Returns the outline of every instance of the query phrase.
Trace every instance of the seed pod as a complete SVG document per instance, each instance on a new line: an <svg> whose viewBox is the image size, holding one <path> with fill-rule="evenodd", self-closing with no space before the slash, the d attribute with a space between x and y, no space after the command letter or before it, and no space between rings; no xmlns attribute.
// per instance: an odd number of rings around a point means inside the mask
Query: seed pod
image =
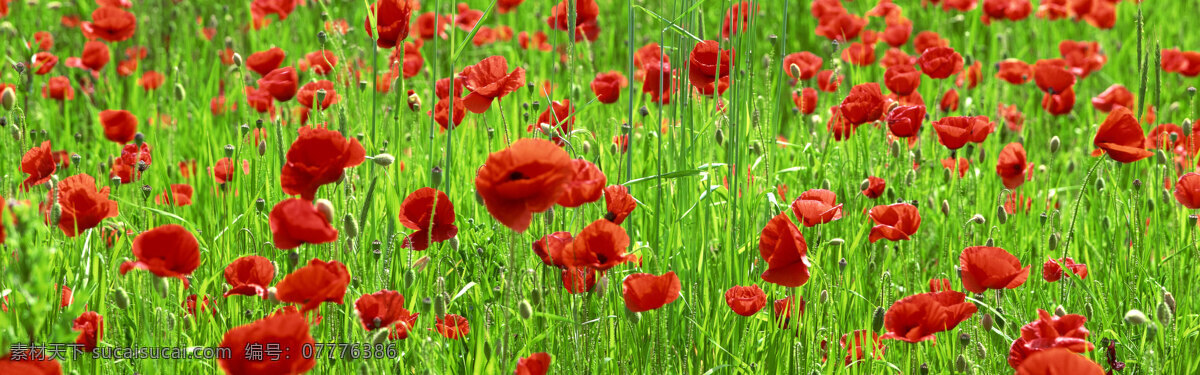
<svg viewBox="0 0 1200 375"><path fill-rule="evenodd" d="M970 223L979 224L986 224L986 219L980 214L975 214L969 221Z"/></svg>
<svg viewBox="0 0 1200 375"><path fill-rule="evenodd" d="M930 370L930 369L927 363L922 363L920 366L920 371L919 371L921 375L928 375Z"/></svg>
<svg viewBox="0 0 1200 375"><path fill-rule="evenodd" d="M981 328L985 331L991 331L994 324L994 320L992 314L984 314L981 320Z"/></svg>
<svg viewBox="0 0 1200 375"><path fill-rule="evenodd" d="M359 228L358 225L357 220L354 216L350 214L343 215L343 230L347 237L352 239L357 237Z"/></svg>
<svg viewBox="0 0 1200 375"><path fill-rule="evenodd" d="M152 194L153 190L152 186L147 185L143 185L140 189L142 193L144 199L148 199L151 194Z"/></svg>
<svg viewBox="0 0 1200 375"><path fill-rule="evenodd" d="M1144 313L1137 309L1133 309L1126 312L1124 316L1124 320L1128 323L1135 325L1140 325L1146 323L1148 320Z"/></svg>
<svg viewBox="0 0 1200 375"><path fill-rule="evenodd" d="M838 263L839 271L840 272L844 272L845 269L848 263L847 262L845 258L841 258Z"/></svg>
<svg viewBox="0 0 1200 375"><path fill-rule="evenodd" d="M966 360L964 356L960 354L957 358L955 362L955 367L956 371L961 373L968 371L968 365Z"/></svg>
<svg viewBox="0 0 1200 375"><path fill-rule="evenodd" d="M1157 307L1157 318L1160 323L1164 325L1170 325L1173 318L1173 314L1171 310L1165 302L1160 302Z"/></svg>
<svg viewBox="0 0 1200 375"><path fill-rule="evenodd" d="M255 201L255 205L257 213L262 213L265 208L265 204L266 204L265 200L263 198L259 198Z"/></svg>
<svg viewBox="0 0 1200 375"><path fill-rule="evenodd" d="M314 204L318 212L332 225L334 217L334 209L332 204L329 200L325 199L317 199Z"/></svg>
<svg viewBox="0 0 1200 375"><path fill-rule="evenodd" d="M518 305L518 311L521 318L527 320L532 318L533 311L530 302L527 300L521 300Z"/></svg>
<svg viewBox="0 0 1200 375"><path fill-rule="evenodd" d="M130 304L129 296L127 292L122 288L118 287L114 293L114 301L116 306L121 309L127 309Z"/></svg>
<svg viewBox="0 0 1200 375"><path fill-rule="evenodd" d="M390 166L395 161L395 157L390 154L386 153L382 153L373 157L373 162L377 165L384 167Z"/></svg>
<svg viewBox="0 0 1200 375"><path fill-rule="evenodd" d="M999 223L1001 224L1005 224L1008 219L1008 216L1006 211L1003 205L1001 205L997 207L997 218Z"/></svg>
<svg viewBox="0 0 1200 375"><path fill-rule="evenodd" d="M1044 212L1040 214L1039 217L1040 224L1044 226L1048 220L1048 215Z"/></svg>
<svg viewBox="0 0 1200 375"><path fill-rule="evenodd" d="M1059 137L1057 136L1053 136L1050 141L1049 144L1049 149L1052 154L1058 152L1061 146L1061 141Z"/></svg>
<svg viewBox="0 0 1200 375"><path fill-rule="evenodd" d="M881 307L877 307L873 312L872 323L872 328L874 332L878 332L883 329L884 323L885 310Z"/></svg>
<svg viewBox="0 0 1200 375"><path fill-rule="evenodd" d="M228 144L224 146L223 150L226 157L233 157L235 151L235 147L231 144Z"/></svg>
<svg viewBox="0 0 1200 375"><path fill-rule="evenodd" d="M971 340L971 336L969 333L963 332L958 337L960 345L965 348L966 347L970 344Z"/></svg>
<svg viewBox="0 0 1200 375"><path fill-rule="evenodd" d="M827 302L829 297L827 290L823 289L820 293L819 296L819 300L821 304L823 304Z"/></svg>

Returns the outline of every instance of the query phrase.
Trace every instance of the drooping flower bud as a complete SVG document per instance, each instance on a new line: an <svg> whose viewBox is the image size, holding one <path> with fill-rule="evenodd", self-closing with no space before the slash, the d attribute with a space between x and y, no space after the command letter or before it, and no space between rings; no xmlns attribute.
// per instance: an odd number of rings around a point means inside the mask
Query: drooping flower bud
<svg viewBox="0 0 1200 375"><path fill-rule="evenodd" d="M313 203L319 213L332 225L334 217L334 208L332 204L329 200L325 199L318 199Z"/></svg>

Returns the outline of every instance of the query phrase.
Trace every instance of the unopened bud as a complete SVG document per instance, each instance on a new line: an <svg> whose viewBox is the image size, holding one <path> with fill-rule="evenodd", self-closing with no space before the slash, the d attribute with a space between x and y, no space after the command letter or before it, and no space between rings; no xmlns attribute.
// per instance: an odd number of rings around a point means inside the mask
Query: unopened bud
<svg viewBox="0 0 1200 375"><path fill-rule="evenodd" d="M444 295L440 295L436 297L434 304L434 311L436 316L441 317L445 316L447 312L447 303L446 299Z"/></svg>
<svg viewBox="0 0 1200 375"><path fill-rule="evenodd" d="M988 247L994 247L994 239L992 238L988 238L985 243L985 246Z"/></svg>
<svg viewBox="0 0 1200 375"><path fill-rule="evenodd" d="M994 323L994 319L991 314L984 314L981 320L981 328L985 331L991 331L993 327Z"/></svg>
<svg viewBox="0 0 1200 375"><path fill-rule="evenodd" d="M893 141L890 145L890 153L893 158L898 158L900 155L900 148L899 144L900 142Z"/></svg>
<svg viewBox="0 0 1200 375"><path fill-rule="evenodd" d="M224 153L226 157L233 157L234 154L236 150L235 146L232 145L232 144L228 144L224 146Z"/></svg>
<svg viewBox="0 0 1200 375"><path fill-rule="evenodd" d="M1085 303L1085 305L1084 314L1085 318L1090 319L1094 316L1094 310L1092 305L1089 301L1089 303Z"/></svg>
<svg viewBox="0 0 1200 375"><path fill-rule="evenodd" d="M843 239L839 238L833 238L835 239L831 239L828 243L828 246L841 246L843 245L845 241Z"/></svg>
<svg viewBox="0 0 1200 375"><path fill-rule="evenodd" d="M1055 316L1060 317L1067 315L1067 312L1063 306L1060 305L1055 308L1055 313L1054 311Z"/></svg>
<svg viewBox="0 0 1200 375"><path fill-rule="evenodd" d="M959 334L958 338L961 346L966 347L970 344L971 340L971 335L968 333L964 332Z"/></svg>
<svg viewBox="0 0 1200 375"><path fill-rule="evenodd" d="M1105 179L1101 178L1097 178L1096 183L1096 187L1097 191L1104 191L1106 187Z"/></svg>
<svg viewBox="0 0 1200 375"><path fill-rule="evenodd" d="M260 156L266 155L265 154L266 150L266 146L265 141L260 141L257 146L257 151Z"/></svg>
<svg viewBox="0 0 1200 375"><path fill-rule="evenodd" d="M241 67L243 64L243 57L238 53L234 53L232 58L234 67Z"/></svg>
<svg viewBox="0 0 1200 375"><path fill-rule="evenodd" d="M1164 291L1163 296L1163 302L1168 306L1172 313L1176 313L1176 301L1171 293Z"/></svg>
<svg viewBox="0 0 1200 375"><path fill-rule="evenodd" d="M327 38L327 34L323 31L319 31L317 34L318 43L323 44L326 42Z"/></svg>
<svg viewBox="0 0 1200 375"><path fill-rule="evenodd" d="M1060 235L1057 233L1052 233L1049 238L1048 243L1048 249L1052 251L1057 249L1060 239Z"/></svg>
<svg viewBox="0 0 1200 375"><path fill-rule="evenodd" d="M1140 325L1146 323L1148 320L1144 313L1137 309L1133 309L1126 312L1124 316L1124 320L1128 323L1135 325Z"/></svg>
<svg viewBox="0 0 1200 375"><path fill-rule="evenodd" d="M380 346L387 343L389 333L389 329L377 329L370 335L370 342L376 346Z"/></svg>
<svg viewBox="0 0 1200 375"><path fill-rule="evenodd" d="M859 190L862 191L866 191L870 186L870 180L868 179L864 179L860 184Z"/></svg>
<svg viewBox="0 0 1200 375"><path fill-rule="evenodd" d="M145 135L140 132L136 132L134 136L134 143L138 146L140 147L145 141Z"/></svg>
<svg viewBox="0 0 1200 375"><path fill-rule="evenodd" d="M326 219L326 221L332 224L332 221L334 217L334 208L332 204L329 200L325 199L319 199L314 202L314 205L319 213Z"/></svg>
<svg viewBox="0 0 1200 375"><path fill-rule="evenodd" d="M163 298L167 297L169 292L169 288L168 279L163 277L157 277L154 283L155 288L158 292Z"/></svg>
<svg viewBox="0 0 1200 375"><path fill-rule="evenodd" d="M258 213L262 213L265 208L265 200L261 198L258 198L255 202L255 206L256 210Z"/></svg>
<svg viewBox="0 0 1200 375"><path fill-rule="evenodd" d="M16 101L16 92L14 88L6 86L0 93L0 107L4 108L5 110L10 111L14 108Z"/></svg>
<svg viewBox="0 0 1200 375"><path fill-rule="evenodd" d="M874 332L879 332L883 328L884 322L885 311L882 307L878 307L873 311L872 324L872 328Z"/></svg>
<svg viewBox="0 0 1200 375"><path fill-rule="evenodd" d="M417 112L421 109L422 102L419 96L414 92L408 96L407 101L408 106L413 112Z"/></svg>
<svg viewBox="0 0 1200 375"><path fill-rule="evenodd" d="M955 371L962 373L968 371L968 364L964 356L960 354L957 358L955 362Z"/></svg>
<svg viewBox="0 0 1200 375"><path fill-rule="evenodd" d="M1058 152L1061 146L1061 141L1059 137L1057 136L1053 136L1050 141L1049 144L1049 149L1052 154Z"/></svg>
<svg viewBox="0 0 1200 375"><path fill-rule="evenodd" d="M395 161L395 157L390 154L386 153L382 153L377 155L372 158L373 162L377 165L384 167L390 166Z"/></svg>
<svg viewBox="0 0 1200 375"><path fill-rule="evenodd" d="M999 223L1001 224L1005 224L1008 218L1007 212L1004 207L1003 205L997 207L997 218Z"/></svg>
<svg viewBox="0 0 1200 375"><path fill-rule="evenodd" d="M518 307L518 311L521 318L527 320L532 318L533 312L532 306L528 300L523 299L519 302Z"/></svg>
<svg viewBox="0 0 1200 375"><path fill-rule="evenodd" d="M351 214L347 214L343 216L343 230L347 238L356 238L359 230L357 219Z"/></svg>
<svg viewBox="0 0 1200 375"><path fill-rule="evenodd" d="M980 214L975 214L969 221L970 223L979 224L984 224L986 223L986 219Z"/></svg>
<svg viewBox="0 0 1200 375"><path fill-rule="evenodd" d="M122 288L118 287L114 293L114 301L116 306L121 309L125 309L129 307L130 303L129 296L127 292Z"/></svg>
<svg viewBox="0 0 1200 375"><path fill-rule="evenodd" d="M845 269L848 264L846 259L845 258L841 258L838 263L839 271L843 273Z"/></svg>
<svg viewBox="0 0 1200 375"><path fill-rule="evenodd" d="M186 91L182 85L177 83L174 87L174 95L176 100L179 101L184 101L186 98Z"/></svg>
<svg viewBox="0 0 1200 375"><path fill-rule="evenodd" d="M721 128L717 128L714 135L717 145L723 145L724 140L724 136L723 132Z"/></svg>
<svg viewBox="0 0 1200 375"><path fill-rule="evenodd" d="M1173 318L1173 314L1171 310L1168 305L1164 302L1160 302L1157 307L1157 317L1159 322L1164 325L1170 325Z"/></svg>
<svg viewBox="0 0 1200 375"><path fill-rule="evenodd" d="M943 200L941 206L941 212L942 212L944 216L948 216L950 212L950 207L948 201L949 200Z"/></svg>
<svg viewBox="0 0 1200 375"><path fill-rule="evenodd" d="M431 170L431 185L435 188L439 186L442 179L442 169L438 166L434 166Z"/></svg>

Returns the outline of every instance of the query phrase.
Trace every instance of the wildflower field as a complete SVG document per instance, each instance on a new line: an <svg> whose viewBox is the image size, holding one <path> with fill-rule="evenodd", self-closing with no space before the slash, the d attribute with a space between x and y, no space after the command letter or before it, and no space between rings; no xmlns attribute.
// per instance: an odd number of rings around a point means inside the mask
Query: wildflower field
<svg viewBox="0 0 1200 375"><path fill-rule="evenodd" d="M1200 374L1200 319L1197 302L1200 131L1193 125L1200 60L1194 2L1179 0L451 0L0 0L0 234L0 374L1031 374Z"/></svg>

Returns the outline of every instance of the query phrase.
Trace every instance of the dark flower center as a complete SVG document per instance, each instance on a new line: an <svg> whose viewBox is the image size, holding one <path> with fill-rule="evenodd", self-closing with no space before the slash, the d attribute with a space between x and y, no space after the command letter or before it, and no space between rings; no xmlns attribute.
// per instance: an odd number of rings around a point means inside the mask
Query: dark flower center
<svg viewBox="0 0 1200 375"><path fill-rule="evenodd" d="M514 181L526 179L528 178L519 171L514 171L509 175L509 179L513 181Z"/></svg>

